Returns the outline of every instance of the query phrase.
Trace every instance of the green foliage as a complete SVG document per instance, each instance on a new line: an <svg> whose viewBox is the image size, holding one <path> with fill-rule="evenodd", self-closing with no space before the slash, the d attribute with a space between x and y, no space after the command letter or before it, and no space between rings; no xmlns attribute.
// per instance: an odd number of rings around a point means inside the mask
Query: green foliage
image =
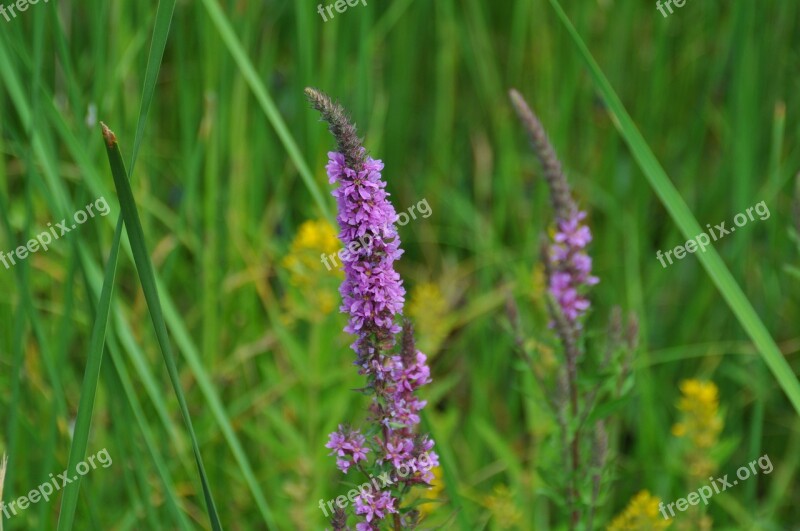
<svg viewBox="0 0 800 531"><path fill-rule="evenodd" d="M400 228L405 251L399 265L408 289L430 282L441 287L448 313L435 343L424 424L439 446L443 488L423 527L451 529L566 529L556 489L550 486L560 453L547 442L556 434L543 391L517 353L502 310L509 295L516 299L538 363L550 363L540 347L553 346L537 276L538 244L549 223L547 191L505 94L512 85L524 93L547 126L595 237L589 250L601 282L593 291L587 346L605 345L606 316L615 303L640 317L640 344L623 385L630 398L615 402L611 381L623 374L619 362L582 380L587 389L600 380L604 396L585 421L609 420L611 458L594 522L601 528L643 489L668 502L687 495L678 441L671 433L683 378L711 379L718 386L725 427L715 459L725 474L767 452L776 469L713 499L706 510L717 529L787 529L799 521L800 420L789 398L797 399L800 239L792 207L800 158L799 5L792 2L690 2L665 20L650 2L564 2L572 34L547 0L375 2L323 24L313 4L285 0L177 2L169 24L169 2L42 2L0 27L0 251L8 252L100 196L107 198L112 215L95 218L12 267L0 269L0 451L9 455L4 502L26 494L80 456L108 448L114 466L85 475L78 488L4 521L4 530L53 530L61 507L74 507L74 529L211 529L192 447L199 448L221 523L227 529L322 529L326 524L317 502L348 493L323 443L340 422L363 419L365 404L341 314L286 319L285 302L302 296L282 264L300 225L308 219L332 219L334 203L325 191L325 153L334 146L302 93L312 85L343 98L371 154L386 163L385 177L398 211L426 197L434 214ZM155 334L126 231L114 233L121 211L98 125L86 119L91 105L134 153L130 185L153 274L148 290L157 292L164 314L160 335ZM654 254L683 243L696 228L726 220L763 199L773 215L714 243L714 250L662 268ZM175 382L166 370L158 341L174 345ZM337 284L320 263L318 290ZM111 257L118 246L119 257L111 293ZM577 37L598 66L588 70ZM182 426L184 413L191 416L196 440ZM108 315L103 363L102 325Z"/></svg>

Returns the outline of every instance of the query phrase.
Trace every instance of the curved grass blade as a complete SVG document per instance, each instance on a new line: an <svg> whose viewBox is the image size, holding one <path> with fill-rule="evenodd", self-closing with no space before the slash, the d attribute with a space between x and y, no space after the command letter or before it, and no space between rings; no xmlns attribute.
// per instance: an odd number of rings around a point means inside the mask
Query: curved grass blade
<svg viewBox="0 0 800 531"><path fill-rule="evenodd" d="M206 507L212 527L216 531L222 529L215 504L212 496L199 447L186 400L180 385L180 378L168 334L156 285L154 272L146 246L143 231L130 185L115 135L106 125L101 123L113 177L119 198L122 214L121 218L125 221L135 264L157 337L172 385L179 403L180 410L190 437L197 466L203 489Z"/></svg>
<svg viewBox="0 0 800 531"><path fill-rule="evenodd" d="M633 156L652 187L684 236L687 240L704 232L678 191L667 175L624 107L621 101L564 11L558 0L549 0L587 66L596 86L603 97L615 126L629 147ZM766 327L758 316L752 305L715 249L709 245L704 253L696 253L698 259L753 342L796 411L800 415L800 383Z"/></svg>

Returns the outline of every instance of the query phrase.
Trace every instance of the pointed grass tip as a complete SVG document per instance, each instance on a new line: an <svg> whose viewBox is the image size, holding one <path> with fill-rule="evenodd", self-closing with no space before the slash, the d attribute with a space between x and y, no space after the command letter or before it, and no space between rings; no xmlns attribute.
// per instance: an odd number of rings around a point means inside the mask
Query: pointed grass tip
<svg viewBox="0 0 800 531"><path fill-rule="evenodd" d="M100 122L104 139L108 148L113 148L117 144L117 140L114 132L110 130L106 124L102 122Z"/></svg>

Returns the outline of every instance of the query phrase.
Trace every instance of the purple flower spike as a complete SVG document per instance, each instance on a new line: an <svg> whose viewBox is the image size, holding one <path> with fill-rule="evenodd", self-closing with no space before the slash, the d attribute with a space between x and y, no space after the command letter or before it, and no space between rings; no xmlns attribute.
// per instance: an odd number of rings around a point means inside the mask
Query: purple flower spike
<svg viewBox="0 0 800 531"><path fill-rule="evenodd" d="M305 89L310 101L328 123L339 147L338 152L330 152L326 168L329 182L338 186L332 192L338 207L337 218L340 228L339 237L345 249L341 254L345 278L340 288L342 299L341 311L350 315L345 331L357 336L353 344L359 373L367 378L366 389L372 396L370 421L374 423L369 442L360 432L339 426L339 430L332 433L326 446L337 459L337 467L346 474L351 468L363 473L385 474L389 463L395 470L393 484L371 491L363 491L355 500L355 513L362 519L356 526L357 531L378 531L381 521L398 512L406 487L428 483L433 480L432 469L438 465L438 456L432 450L434 443L428 436L416 433L421 411L427 403L414 395L417 390L431 381L426 356L415 348L412 326L406 321L402 327L397 323L402 316L405 298L402 280L393 265L403 253L396 227L397 215L386 191L386 182L382 180L383 163L368 156L342 108L321 92L311 89ZM402 331L399 349L397 337ZM373 464L367 461L371 451Z"/></svg>
<svg viewBox="0 0 800 531"><path fill-rule="evenodd" d="M584 252L585 247L591 242L592 238L589 228L581 222L586 218L585 212L576 211L569 218L557 220L558 231L554 235L548 258L551 275L549 281L549 290L559 305L562 314L567 321L577 329L582 328L579 319L589 310L590 302L582 294L586 287L597 284L600 280L591 274L592 259Z"/></svg>
<svg viewBox="0 0 800 531"><path fill-rule="evenodd" d="M357 172L345 166L345 156L331 151L327 168L330 180L341 185L331 193L337 198L338 210L337 220L341 228L339 236L348 253L343 259L345 279L340 289L343 301L340 309L351 316L345 331L358 335L353 347L359 357L361 374L370 373L378 348L390 348L400 328L394 321L395 316L402 314L405 292L399 274L394 270L393 263L401 256L400 241L394 223L397 216L385 190L386 183L381 179L382 162L367 157L362 170Z"/></svg>

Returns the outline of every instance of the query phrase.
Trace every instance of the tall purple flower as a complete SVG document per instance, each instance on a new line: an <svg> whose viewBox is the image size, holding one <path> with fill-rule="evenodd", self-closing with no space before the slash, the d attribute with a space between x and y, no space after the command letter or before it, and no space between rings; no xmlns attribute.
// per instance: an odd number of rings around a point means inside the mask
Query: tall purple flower
<svg viewBox="0 0 800 531"><path fill-rule="evenodd" d="M337 202L341 241L347 251L342 258L345 278L340 288L342 299L341 310L350 316L345 331L357 336L353 344L359 373L367 378L367 389L372 396L370 410L374 436L367 439L357 431L342 427L331 435L327 446L337 459L337 466L346 474L353 466L363 473L368 469L367 454L375 455L371 470L380 471L392 466L397 471L402 467L407 473L395 474L396 483L377 492L363 493L357 498L355 512L363 520L358 525L359 530L379 529L378 523L401 510L400 494L408 486L429 483L433 477L431 469L438 465L438 457L432 450L434 443L429 437L415 432L420 420L419 413L427 403L414 395L418 389L431 381L426 356L415 348L412 326L406 321L402 327L398 323L403 311L405 292L400 276L394 268L394 262L401 256L400 241L395 224L397 216L381 176L383 162L368 157L343 109L326 95L313 89L305 89L314 109L319 110L338 143L339 151L329 153L329 162L326 168L330 183L339 185L332 192ZM397 347L398 334L402 340Z"/></svg>
<svg viewBox="0 0 800 531"><path fill-rule="evenodd" d="M591 466L595 471L603 469L607 457L604 426L599 422L594 425L594 440L600 442L591 446L589 459L580 455L586 448L581 441L588 429L580 426L586 415L581 410L597 403L602 381L589 391L582 392L579 375L579 363L583 356L582 319L590 308L587 291L600 280L591 274L592 260L585 251L592 238L589 227L585 223L586 213L578 209L571 195L570 188L560 162L541 123L517 90L510 90L510 99L528 134L534 151L539 158L548 187L554 212L555 229L553 237L543 243L542 252L549 293L553 299L547 303L552 325L563 346L565 362L554 377L555 392L550 402L560 430L564 464L571 472L569 480L564 483L565 504L570 516L570 529L575 529L585 515L586 528L592 528L592 521L599 491L599 472L594 475L590 501L587 505L583 500L580 480L582 467ZM523 345L523 340L515 323L516 345ZM610 363L610 353L600 363L601 370ZM544 391L545 382L534 374ZM516 323L515 312L511 311L512 322ZM614 352L618 347L612 346L607 352Z"/></svg>
<svg viewBox="0 0 800 531"><path fill-rule="evenodd" d="M571 192L560 162L551 144L541 123L517 91L512 89L510 96L513 104L528 133L535 152L539 157L550 192L551 202L554 207L556 232L551 242L545 246L545 260L547 268L549 291L558 305L560 313L565 322L560 333L573 337L581 327L580 318L589 310L590 302L585 296L586 288L598 283L599 279L591 274L592 261L584 250L592 239L590 229L583 222L587 214L579 210L572 199ZM552 323L559 329L558 318Z"/></svg>

